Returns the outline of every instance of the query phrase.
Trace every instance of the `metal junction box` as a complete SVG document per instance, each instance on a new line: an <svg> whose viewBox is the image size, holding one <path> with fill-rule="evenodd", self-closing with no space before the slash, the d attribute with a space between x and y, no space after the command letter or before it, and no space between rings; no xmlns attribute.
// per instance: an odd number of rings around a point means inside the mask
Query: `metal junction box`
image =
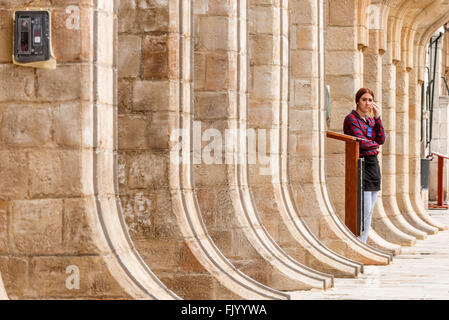
<svg viewBox="0 0 449 320"><path fill-rule="evenodd" d="M50 33L50 15L48 11L16 11L14 14L14 47L13 60L15 64L26 66L45 68L50 68L54 67L55 62L52 56Z"/></svg>

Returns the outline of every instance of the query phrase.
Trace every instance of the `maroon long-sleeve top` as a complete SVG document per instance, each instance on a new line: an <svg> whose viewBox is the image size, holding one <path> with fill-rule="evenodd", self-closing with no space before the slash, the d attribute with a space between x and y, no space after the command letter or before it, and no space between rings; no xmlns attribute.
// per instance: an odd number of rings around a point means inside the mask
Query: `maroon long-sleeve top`
<svg viewBox="0 0 449 320"><path fill-rule="evenodd" d="M381 118L380 117L376 119L370 117L366 117L366 121L362 119L358 113L354 110L349 114L347 115L344 121L343 129L345 134L353 136L360 138L360 156L373 155L377 155L379 151L378 148L385 142L386 136L385 131L383 127Z"/></svg>

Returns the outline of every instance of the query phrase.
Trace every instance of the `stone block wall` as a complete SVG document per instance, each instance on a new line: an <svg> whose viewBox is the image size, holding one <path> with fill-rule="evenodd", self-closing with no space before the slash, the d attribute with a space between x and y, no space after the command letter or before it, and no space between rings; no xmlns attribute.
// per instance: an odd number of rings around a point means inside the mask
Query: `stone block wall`
<svg viewBox="0 0 449 320"><path fill-rule="evenodd" d="M92 84L89 82L93 68L93 50L86 35L91 34L93 10L87 1L82 1L77 8L78 25L72 26L69 22L71 13L65 9L74 2L60 1L52 7L51 15L53 32L52 38L58 65L57 70L36 69L14 66L11 61L12 25L13 11L28 5L23 1L8 1L1 4L2 39L9 45L2 46L0 73L0 116L1 122L0 139L2 156L0 171L3 177L0 191L2 207L0 234L1 251L0 268L6 290L10 298L34 299L51 298L130 298L126 292L114 278L103 258L107 251L104 240L100 239L99 224L94 209L94 195L90 185L91 177L87 161L92 151L92 142L85 133L91 101ZM66 284L71 265L79 272L80 289L74 289ZM50 6L50 2L40 1L36 6ZM108 69L107 60L103 68Z"/></svg>

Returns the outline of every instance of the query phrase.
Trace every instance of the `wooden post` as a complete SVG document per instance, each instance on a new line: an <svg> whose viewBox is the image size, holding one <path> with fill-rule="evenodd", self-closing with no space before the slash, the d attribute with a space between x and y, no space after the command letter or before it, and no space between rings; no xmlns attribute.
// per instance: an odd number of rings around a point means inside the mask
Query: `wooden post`
<svg viewBox="0 0 449 320"><path fill-rule="evenodd" d="M358 139L355 137L343 134L328 131L326 134L329 138L340 140L345 142L345 224L351 231L355 235L357 235L357 202L358 174L357 167L358 169L359 147Z"/></svg>

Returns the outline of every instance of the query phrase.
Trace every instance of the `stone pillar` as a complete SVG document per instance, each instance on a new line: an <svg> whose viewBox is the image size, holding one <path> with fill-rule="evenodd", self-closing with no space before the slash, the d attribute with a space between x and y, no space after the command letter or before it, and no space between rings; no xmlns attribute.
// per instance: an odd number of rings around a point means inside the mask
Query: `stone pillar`
<svg viewBox="0 0 449 320"><path fill-rule="evenodd" d="M362 76L360 73L360 57L361 53L358 47L357 28L357 1L330 1L328 4L328 9L326 13L327 24L326 29L326 46L325 57L326 85L329 85L331 90L331 116L329 130L337 132L343 132L343 121L345 117L351 110L355 108L354 95L361 86L362 81ZM330 198L340 218L344 222L344 188L341 187L344 181L344 145L338 141L328 140L327 162L341 164L327 169L327 181L330 194Z"/></svg>
<svg viewBox="0 0 449 320"><path fill-rule="evenodd" d="M176 298L141 261L129 240L117 202L114 148L115 74L116 62L114 53L115 7L112 1L83 1L74 6L72 1L59 1L47 9L51 9L53 47L58 64L54 70L19 67L11 64L11 47L7 46L8 54L1 52L0 77L0 92L1 116L0 143L1 149L0 172L2 179L0 190L2 201L6 202L8 215L6 247L1 246L0 269L9 297L13 299L83 299ZM7 26L6 43L11 43L13 10L21 3L7 1L0 5L0 24Z"/></svg>
<svg viewBox="0 0 449 320"><path fill-rule="evenodd" d="M377 29L374 29L369 31L369 45L364 54L364 87L370 88L373 92L375 96L375 102L382 108L383 104L382 99L382 75L383 71L382 66L382 57L385 50L381 41L381 30ZM387 241L380 234L384 235L389 232L394 232L396 231L390 222L383 206L382 197L382 190L380 190L378 197L379 201L377 201L373 212L372 228L369 234L368 243L374 246L387 251L391 251L397 254L400 250L400 246ZM382 147L378 150L380 151L378 156L379 164L382 169ZM383 115L380 116L383 120Z"/></svg>
<svg viewBox="0 0 449 320"><path fill-rule="evenodd" d="M410 197L413 208L419 217L421 219L429 225L434 227L438 230L443 230L447 227L430 217L427 211L427 201L423 201L421 193L421 158L424 156L421 152L421 85L418 81L418 74L416 66L410 72L409 94L410 106L410 133L409 131L410 155Z"/></svg>
<svg viewBox="0 0 449 320"><path fill-rule="evenodd" d="M426 226L423 226L422 220L417 217L410 202L409 191L409 161L408 157L409 151L409 98L408 94L409 84L409 70L406 65L406 61L400 61L397 66L396 73L396 197L399 209L402 215L409 224L407 232L420 239L424 239L427 237Z"/></svg>
<svg viewBox="0 0 449 320"><path fill-rule="evenodd" d="M295 202L289 190L288 164L289 104L289 62L290 38L294 41L295 52L317 48L316 42L317 30L316 25L304 24L303 28L291 28L288 10L288 1L284 0L278 5L269 5L254 1L250 11L250 67L251 79L250 83L249 120L250 129L257 129L258 138L266 137L268 143L266 150L257 140L257 159L255 164L250 164L249 182L254 196L257 209L264 225L276 241L287 253L300 262L319 271L343 277L355 277L360 271L361 265L337 255L320 243L300 218ZM296 150L290 156L295 164L294 176L303 178L311 176L305 172L310 168L305 159L298 160ZM295 133L310 117L296 117L290 132ZM316 10L308 10L308 20L315 19ZM299 4L303 9L313 7L310 3L304 2ZM296 37L289 37L292 29L296 31ZM298 9L295 5L292 10L294 15ZM265 11L265 19L258 18ZM264 155L268 163L261 163ZM256 151L256 145L248 147ZM310 135L309 125L305 132ZM272 21L271 27L266 21ZM297 114L297 110L290 111Z"/></svg>
<svg viewBox="0 0 449 320"><path fill-rule="evenodd" d="M288 183L287 190L292 193L291 197L296 201L298 213L313 233L330 249L348 258L361 262L371 264L384 264L389 262L389 256L367 247L357 240L338 217L328 197L327 187L324 167L325 159L325 146L328 142L325 136L325 120L324 85L325 81L324 46L325 41L324 36L324 2L305 1L291 3L292 9L292 30L290 88L288 121L289 125L288 163L289 169L289 176L288 180L283 179L283 183ZM325 39L331 43L330 47L338 47L338 43L347 44L343 39L349 35L353 35L355 43L356 28L352 25L352 29L343 27L331 37ZM337 6L333 9L338 11L342 8ZM341 77L336 83L342 83ZM342 168L339 161L337 168ZM343 75L343 81L347 81Z"/></svg>
<svg viewBox="0 0 449 320"><path fill-rule="evenodd" d="M166 285L174 290L184 298L197 299L204 298L208 299L221 294L220 288L216 291L205 288L214 288L216 281L203 267L184 239L174 211L169 181L170 139L170 129L176 120L177 86L179 79L179 44L180 30L179 21L182 14L178 1L169 1L149 6L145 1L120 1L118 17L118 158L120 199L130 235L136 248L146 263Z"/></svg>
<svg viewBox="0 0 449 320"><path fill-rule="evenodd" d="M247 1L221 1L203 1L195 17L195 21L199 27L195 29L197 42L195 49L195 121L201 121L200 133L208 137L203 140L202 153L203 158L195 167L195 186L199 199L199 206L203 212L208 212L207 227L217 244L236 266L242 271L263 283L278 289L287 290L316 287L328 287L331 283L331 277L305 268L281 249L262 224L249 186L248 167L249 152L246 137L249 117L247 100L248 88L248 56L247 17L251 20L251 25L259 20L270 21L273 8L269 6L262 6L248 15ZM259 68L261 78L256 79L259 86L267 89L264 82L271 76L271 68L267 77L266 70ZM214 143L226 146L222 149L213 148ZM271 28L269 23L263 30ZM220 38L228 40L224 41L215 40Z"/></svg>
<svg viewBox="0 0 449 320"><path fill-rule="evenodd" d="M122 2L121 14L122 63L121 120L119 124L122 161L122 199L127 210L128 224L136 246L146 262L167 285L186 299L233 299L237 298L264 299L286 299L286 295L263 285L239 271L217 247L205 227L209 212L202 213L198 205L198 200L193 181L194 149L192 144L200 142L194 134L192 89L193 79L193 56L194 44L192 35L193 15L192 0L173 0L162 3L145 3ZM216 46L226 42L227 36L226 32L218 34L220 38L209 38ZM221 74L214 74L215 85L224 79ZM205 34L212 31L202 25ZM137 64L133 69L127 63ZM133 47L130 43L135 43L138 47Z"/></svg>
<svg viewBox="0 0 449 320"><path fill-rule="evenodd" d="M331 101L330 122L328 130L338 132L343 132L343 121L346 115L355 108L354 95L361 86L363 69L363 56L362 49L366 44L367 38L360 35L364 28L357 27L357 16L365 16L358 12L358 6L357 1L345 1L345 7L338 1L329 1L327 5L326 12L325 53L325 67L322 72L326 84L330 86L331 94ZM324 118L321 118L321 134L324 139L321 154L326 156L327 169L322 168L321 178L323 183L327 182L327 190L323 191L323 197L330 213L335 212L341 220L337 224L344 223L344 216L345 208L344 201L345 197L344 188L340 187L344 184L344 167L345 147L343 142L325 138ZM349 232L359 248L363 250L372 250L359 241ZM341 253L336 241L333 245L328 247ZM325 92L322 85L321 98ZM329 189L329 196L332 206L329 202L327 191ZM376 255L382 255L377 250ZM325 151L323 146L327 147ZM326 177L323 176L326 171Z"/></svg>
<svg viewBox="0 0 449 320"><path fill-rule="evenodd" d="M402 245L414 245L416 242L416 238L410 234L406 232L408 224L402 216L397 205L396 198L396 116L395 108L396 106L396 67L397 61L393 59L393 44L392 40L393 36L389 31L387 50L383 57L382 96L382 114L383 124L386 132L387 138L382 148L382 200L384 209L393 225L389 224L385 228L377 227L377 232L388 241ZM389 19L389 24L393 23L393 19ZM406 227L401 227L402 223Z"/></svg>

